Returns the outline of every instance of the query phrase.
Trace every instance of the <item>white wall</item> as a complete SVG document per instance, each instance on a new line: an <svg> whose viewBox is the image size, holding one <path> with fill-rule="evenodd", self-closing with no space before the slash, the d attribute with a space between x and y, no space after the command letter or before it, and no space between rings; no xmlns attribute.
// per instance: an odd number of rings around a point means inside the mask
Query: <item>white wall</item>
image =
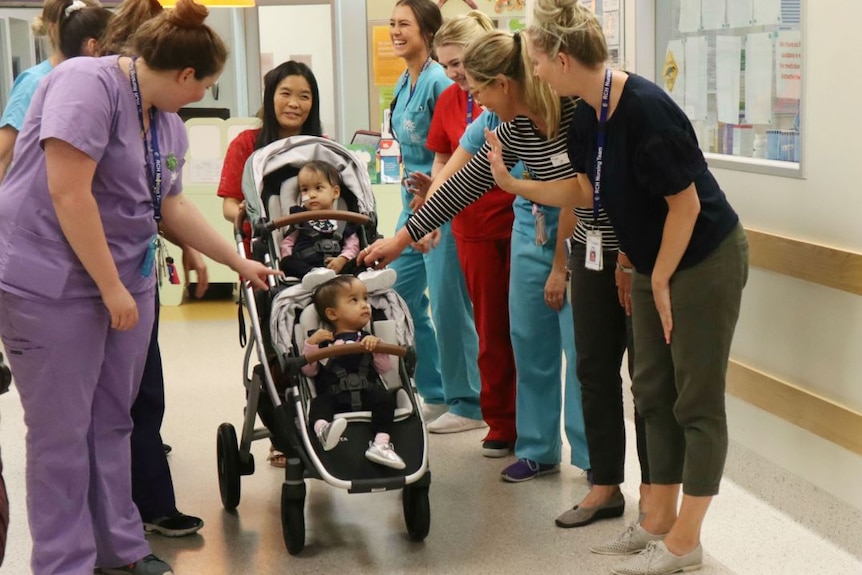
<svg viewBox="0 0 862 575"><path fill-rule="evenodd" d="M862 3L857 0L834 0L830 2L803 1L805 72L803 99L804 179L775 177L725 169L713 170L746 227L862 253L862 187L859 183L859 162L862 157L862 139L855 136L859 124L862 77L843 65L852 55L850 38L858 37L858 23L862 18ZM862 297L752 267L732 352L734 358L780 379L790 382L861 412L862 408ZM731 397L727 400L731 438L862 509L862 457ZM646 61L652 53L652 38L637 34L637 70L645 76L652 77L654 66ZM652 1L637 1L637 10L648 17Z"/></svg>
<svg viewBox="0 0 862 575"><path fill-rule="evenodd" d="M296 55L311 55L311 68L318 83L320 94L320 109L324 132L333 136L337 130L332 30L333 19L330 5L304 5L302 6L261 6L257 7L259 19L260 52L264 54L271 53L276 66ZM268 70L262 69L263 74ZM250 82L255 80L249 77Z"/></svg>

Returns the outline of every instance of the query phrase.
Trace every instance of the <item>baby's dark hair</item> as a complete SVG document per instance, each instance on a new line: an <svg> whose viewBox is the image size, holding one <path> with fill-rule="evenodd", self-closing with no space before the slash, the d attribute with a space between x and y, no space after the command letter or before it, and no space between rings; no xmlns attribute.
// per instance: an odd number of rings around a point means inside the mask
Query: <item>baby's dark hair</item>
<svg viewBox="0 0 862 575"><path fill-rule="evenodd" d="M300 171L308 169L325 178L331 186L342 186L340 174L337 168L330 163L316 160L305 162Z"/></svg>
<svg viewBox="0 0 862 575"><path fill-rule="evenodd" d="M349 290L354 281L361 281L350 275L339 275L321 284L313 291L312 298L315 308L321 321L329 323L326 314L326 309L335 307L338 297Z"/></svg>

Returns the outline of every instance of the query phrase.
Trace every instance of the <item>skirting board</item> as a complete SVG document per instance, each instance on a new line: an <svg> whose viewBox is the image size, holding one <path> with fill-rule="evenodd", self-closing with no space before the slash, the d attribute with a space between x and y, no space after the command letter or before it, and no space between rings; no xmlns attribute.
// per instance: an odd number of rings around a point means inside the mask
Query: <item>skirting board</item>
<svg viewBox="0 0 862 575"><path fill-rule="evenodd" d="M731 359L728 366L727 383L727 392L770 413L862 456L862 414L795 385L783 381Z"/></svg>

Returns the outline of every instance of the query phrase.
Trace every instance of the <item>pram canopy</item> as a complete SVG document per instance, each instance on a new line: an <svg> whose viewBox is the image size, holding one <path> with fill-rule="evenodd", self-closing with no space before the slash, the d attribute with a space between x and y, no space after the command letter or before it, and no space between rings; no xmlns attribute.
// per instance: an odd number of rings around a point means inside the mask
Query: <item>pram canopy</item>
<svg viewBox="0 0 862 575"><path fill-rule="evenodd" d="M255 152L248 160L244 170L242 187L249 219L253 222L264 216L271 218L289 214L289 208L300 204L297 181L294 176L281 181L279 193L280 203L276 210L279 213L270 213L270 206L264 205L264 185L267 176L285 168L292 167L297 171L307 162L314 160L330 163L339 171L343 183L342 196L346 191L351 193L356 202L356 211L365 215L372 216L376 211L376 205L366 165L357 159L352 152L339 143L322 137L310 136L294 136L274 142Z"/></svg>

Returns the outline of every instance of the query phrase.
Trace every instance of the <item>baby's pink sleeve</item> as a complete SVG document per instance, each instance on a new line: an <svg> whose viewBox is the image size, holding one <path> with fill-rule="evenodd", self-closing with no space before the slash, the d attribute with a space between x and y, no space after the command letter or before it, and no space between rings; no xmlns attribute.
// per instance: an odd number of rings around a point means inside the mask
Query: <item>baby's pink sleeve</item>
<svg viewBox="0 0 862 575"><path fill-rule="evenodd" d="M358 235L354 233L344 239L344 245L340 256L344 257L348 260L351 260L359 255L359 242Z"/></svg>
<svg viewBox="0 0 862 575"><path fill-rule="evenodd" d="M389 371L391 367L391 357L389 354L377 353L373 353L373 361L375 369L379 376Z"/></svg>
<svg viewBox="0 0 862 575"><path fill-rule="evenodd" d="M312 377L316 376L319 370L319 362L314 362L306 365L301 368L302 373L307 376ZM320 347L315 345L307 343L309 341L305 341L303 347L303 355L316 350Z"/></svg>
<svg viewBox="0 0 862 575"><path fill-rule="evenodd" d="M283 258L291 256L299 231L294 231L294 232L286 236L282 242L280 248L281 257Z"/></svg>

